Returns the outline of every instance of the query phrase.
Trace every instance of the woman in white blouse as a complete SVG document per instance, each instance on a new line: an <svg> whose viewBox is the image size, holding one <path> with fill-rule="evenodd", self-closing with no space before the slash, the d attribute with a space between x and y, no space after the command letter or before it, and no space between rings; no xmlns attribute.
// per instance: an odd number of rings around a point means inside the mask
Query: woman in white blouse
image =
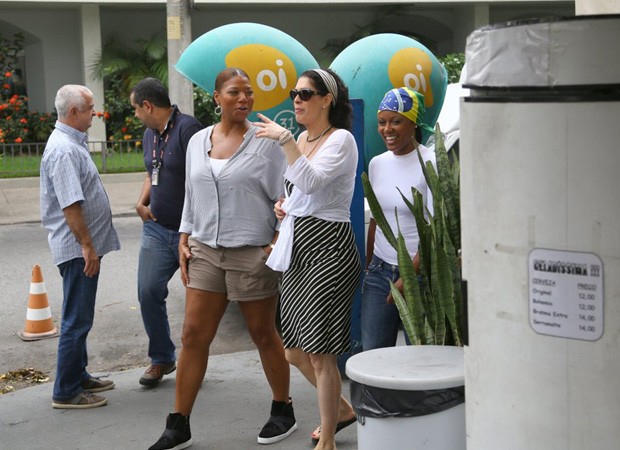
<svg viewBox="0 0 620 450"><path fill-rule="evenodd" d="M294 102L296 121L306 128L296 143L289 131L260 114L256 136L278 140L289 165L284 175L286 198L275 205L276 216L282 220L279 238L266 264L283 273L280 304L282 332L287 360L298 368L317 389L321 426L311 435L317 450L336 450L335 433L356 420L351 405L341 396L341 380L336 357L350 349L351 304L361 271L360 257L356 247L350 221L350 208L354 187L358 155L356 143L349 130L351 126L351 109L346 86L333 71L317 69L304 72L290 94Z"/></svg>

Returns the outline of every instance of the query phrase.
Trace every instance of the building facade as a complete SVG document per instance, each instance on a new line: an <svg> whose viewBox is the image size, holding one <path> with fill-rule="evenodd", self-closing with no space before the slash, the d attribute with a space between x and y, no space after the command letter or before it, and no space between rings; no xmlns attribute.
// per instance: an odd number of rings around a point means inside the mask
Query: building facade
<svg viewBox="0 0 620 450"><path fill-rule="evenodd" d="M332 40L346 40L359 31L371 33L400 33L416 38L438 56L464 51L467 36L475 29L488 24L546 16L574 16L576 2L559 0L547 1L520 0L506 1L459 1L427 0L411 2L394 0L389 2L308 0L298 2L234 0L194 0L191 4L191 21L192 39L225 24L243 22L261 23L282 30L303 44L323 66L328 66L333 58L325 47ZM52 112L55 93L60 86L67 83L85 84L92 89L98 102L103 102L103 84L92 76L92 65L99 57L102 44L112 37L128 42L148 38L160 32L165 37L167 23L166 0L93 0L87 3L78 1L3 0L0 4L0 32L5 38L21 32L25 37L25 45L19 68L32 109ZM104 137L103 124L96 121L90 136ZM98 103L97 109L102 111L103 105Z"/></svg>

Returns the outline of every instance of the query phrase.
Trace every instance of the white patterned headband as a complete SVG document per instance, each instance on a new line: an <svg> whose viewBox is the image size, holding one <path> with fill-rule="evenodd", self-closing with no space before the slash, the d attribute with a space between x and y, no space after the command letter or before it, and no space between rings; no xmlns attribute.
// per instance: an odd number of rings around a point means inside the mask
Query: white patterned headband
<svg viewBox="0 0 620 450"><path fill-rule="evenodd" d="M330 73L325 70L321 69L310 69L316 73L320 76L328 91L332 96L332 106L335 106L337 100L338 94L338 89L336 79Z"/></svg>

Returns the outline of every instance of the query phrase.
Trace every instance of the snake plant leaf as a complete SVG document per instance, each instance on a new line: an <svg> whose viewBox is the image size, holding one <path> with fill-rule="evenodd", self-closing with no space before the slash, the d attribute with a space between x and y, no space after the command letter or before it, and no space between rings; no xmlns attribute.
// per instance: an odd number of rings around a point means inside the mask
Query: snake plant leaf
<svg viewBox="0 0 620 450"><path fill-rule="evenodd" d="M427 216L424 215L424 206L422 193L413 187L412 190L413 203L399 190L402 198L414 217L416 224L419 239L418 248L418 255L420 263L419 279L423 286L429 286L431 281L429 269L430 267L430 235L431 231L429 222L433 218L426 209ZM422 289L420 292L427 323L429 330L433 337L436 324L436 309L434 303L434 299L430 291ZM428 221L426 217L432 218Z"/></svg>
<svg viewBox="0 0 620 450"><path fill-rule="evenodd" d="M457 253L461 248L461 241L460 230L461 230L460 219L460 163L457 155L455 153L451 155L452 157L452 174L451 176L454 181L455 191L455 200L456 198L458 216L450 217L450 224L451 238Z"/></svg>
<svg viewBox="0 0 620 450"><path fill-rule="evenodd" d="M428 161L425 163L420 152L418 150L417 155L427 185L432 194L433 200L432 199L434 211L437 211L436 203L441 197L441 190L439 184L439 179L436 171L431 161Z"/></svg>
<svg viewBox="0 0 620 450"><path fill-rule="evenodd" d="M422 341L417 333L413 316L409 303L403 296L399 290L390 279L390 285L391 293L400 316L406 333L410 341L414 345L421 345Z"/></svg>
<svg viewBox="0 0 620 450"><path fill-rule="evenodd" d="M403 281L403 293L409 307L409 311L412 316L416 337L420 340L421 344L426 344L426 335L424 332L424 310L419 286L412 259L408 251L404 237L399 227L398 214L396 218L398 228L397 251L398 264L401 278Z"/></svg>
<svg viewBox="0 0 620 450"><path fill-rule="evenodd" d="M459 197L460 199L460 162L458 157L455 152L451 155L452 159L452 177L454 181L454 183L456 187L456 191L459 195L458 199Z"/></svg>
<svg viewBox="0 0 620 450"><path fill-rule="evenodd" d="M413 203L398 189L402 199L410 211L414 218L418 232L418 236L419 240L418 245L418 252L421 260L426 255L430 255L430 247L428 247L428 239L425 239L423 235L428 232L428 225L429 221L425 218L431 216L426 209L427 216L424 215L424 206L422 194L414 187L411 188ZM425 248L419 248L421 247L427 247Z"/></svg>
<svg viewBox="0 0 620 450"><path fill-rule="evenodd" d="M443 269L440 264L440 259L438 256L438 246L435 239L433 239L431 252L431 274L432 284L431 289L436 300L437 318L435 330L436 342L437 345L444 345L446 336L445 315L445 305L446 299L445 297L448 293L444 283L440 283L440 276Z"/></svg>
<svg viewBox="0 0 620 450"><path fill-rule="evenodd" d="M424 207L422 194L412 187L413 200L414 198L413 209L410 208L415 220L419 238L418 251L420 259L420 263L421 267L426 267L430 268L430 241L431 235L430 220L427 221L424 214Z"/></svg>
<svg viewBox="0 0 620 450"><path fill-rule="evenodd" d="M451 279L453 296L452 307L454 311L447 312L448 319L452 330L454 342L460 346L463 339L462 333L463 315L463 311L461 287L461 269L458 260L458 255L448 235L448 230L444 227L444 235L443 242Z"/></svg>
<svg viewBox="0 0 620 450"><path fill-rule="evenodd" d="M431 183L430 174L428 168L424 161L420 152L417 148L416 150L418 150L416 152L421 169L426 182L427 186L431 187ZM430 163L430 161L427 162Z"/></svg>
<svg viewBox="0 0 620 450"><path fill-rule="evenodd" d="M421 287L422 299L425 311L427 323L428 327L432 333L432 343L437 345L437 337L435 331L437 327L438 314L437 309L436 303L437 301L434 296L430 288L430 284L424 278Z"/></svg>
<svg viewBox="0 0 620 450"><path fill-rule="evenodd" d="M460 293L460 286L454 286L452 268L450 265L449 257L444 246L437 247L437 261L439 268L438 277L435 281L440 295L444 305L445 316L449 324L452 331L452 337L456 344L460 346L459 325L458 309L455 300L457 293ZM449 242L449 238L447 235L447 229L443 227L444 238L444 242Z"/></svg>
<svg viewBox="0 0 620 450"><path fill-rule="evenodd" d="M397 247L397 240L389 224L377 199L366 172L363 172L361 176L363 188L366 197L373 217L385 236L388 242L396 249Z"/></svg>
<svg viewBox="0 0 620 450"><path fill-rule="evenodd" d="M452 170L439 125L437 122L435 129L435 153L439 188L441 192L446 210L446 216L450 219L446 221L449 228L450 236L456 248L460 248L460 231L459 227L460 217L460 212L458 186L455 184Z"/></svg>

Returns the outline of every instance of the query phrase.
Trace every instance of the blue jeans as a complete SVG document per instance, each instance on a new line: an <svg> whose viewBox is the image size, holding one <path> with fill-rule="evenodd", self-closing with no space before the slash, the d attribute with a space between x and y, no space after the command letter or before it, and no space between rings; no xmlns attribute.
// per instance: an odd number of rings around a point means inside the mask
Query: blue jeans
<svg viewBox="0 0 620 450"><path fill-rule="evenodd" d="M95 303L99 274L88 278L84 273L85 263L83 258L76 258L59 265L59 270L63 280L63 298L61 332L58 345L57 365L56 376L53 392L53 400L69 400L82 392L81 383L92 376L86 371L88 363L86 340L94 319Z"/></svg>
<svg viewBox="0 0 620 450"><path fill-rule="evenodd" d="M399 277L399 271L398 266L387 263L378 257L373 255L364 279L362 286L361 321L362 350L365 351L377 348L391 347L395 346L401 321L396 304L387 304L386 300L390 290L389 280L395 282Z"/></svg>
<svg viewBox="0 0 620 450"><path fill-rule="evenodd" d="M143 224L143 231L139 256L137 280L138 296L144 326L149 339L148 355L151 360L152 364L167 364L175 361L175 346L170 336L170 328L168 320L166 300L168 293L168 283L179 267L178 245L180 236L178 232L164 227L153 221L148 221Z"/></svg>

